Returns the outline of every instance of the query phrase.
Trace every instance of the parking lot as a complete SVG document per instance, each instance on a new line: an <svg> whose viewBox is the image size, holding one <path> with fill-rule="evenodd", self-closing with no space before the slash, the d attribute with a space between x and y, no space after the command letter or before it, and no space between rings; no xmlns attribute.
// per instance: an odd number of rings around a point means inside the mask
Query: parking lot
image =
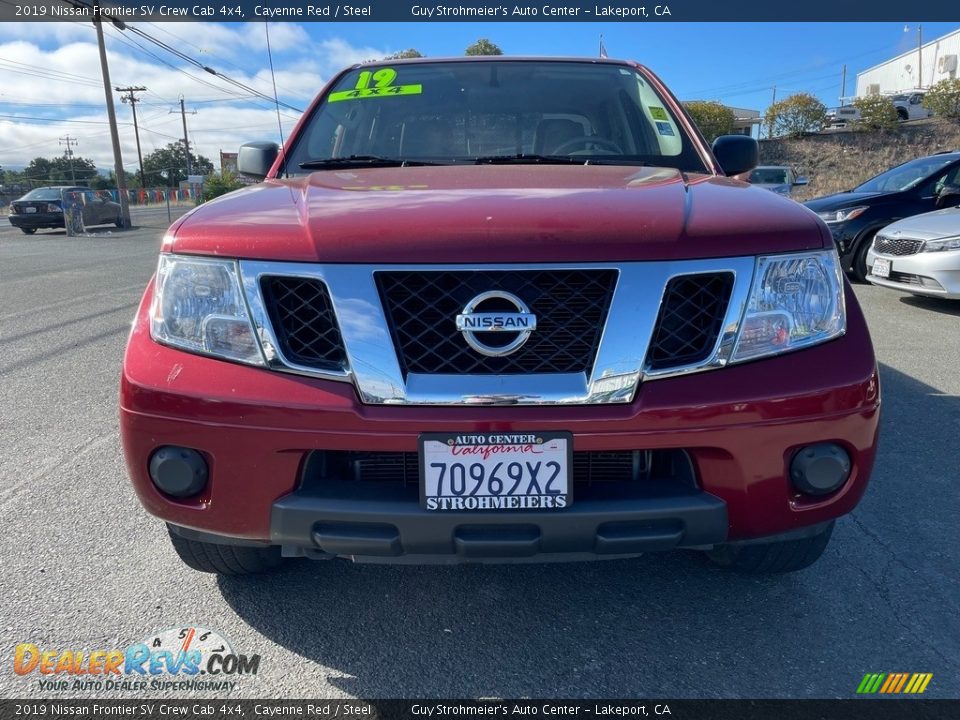
<svg viewBox="0 0 960 720"><path fill-rule="evenodd" d="M29 238L0 222L0 428L0 520L4 528L0 557L5 587L0 696L51 696L38 690L36 674L24 679L10 672L13 648L24 641L51 648L90 649L124 647L164 628L198 626L220 630L238 652L262 655L259 674L241 679L234 697L368 698L434 696L499 697L851 697L866 672L933 672L926 698L960 696L960 534L957 521L960 420L960 303L916 299L870 286L855 287L871 327L881 369L884 395L880 452L872 484L855 514L840 521L825 556L808 571L777 577L738 576L709 566L696 552L675 552L607 563L512 566L397 567L301 561L274 575L247 579L219 578L190 571L174 556L161 523L145 514L128 484L117 435L117 387L124 341L144 286L153 271L167 211L133 215L140 229L72 239L50 230Z"/></svg>

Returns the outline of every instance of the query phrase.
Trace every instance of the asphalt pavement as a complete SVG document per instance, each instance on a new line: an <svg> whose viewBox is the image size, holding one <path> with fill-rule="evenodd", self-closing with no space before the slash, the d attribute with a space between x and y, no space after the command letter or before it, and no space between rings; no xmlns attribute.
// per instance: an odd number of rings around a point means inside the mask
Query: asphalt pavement
<svg viewBox="0 0 960 720"><path fill-rule="evenodd" d="M479 697L851 697L866 672L933 672L925 698L960 697L960 555L958 457L960 430L960 304L917 299L867 285L855 287L870 324L881 367L884 398L880 453L871 486L855 513L839 522L825 556L806 572L774 577L741 576L712 567L693 551L652 554L635 560L551 565L402 567L302 561L266 578L229 579L196 573L183 566L170 548L163 525L143 511L128 483L118 440L117 393L123 347L136 306L155 265L167 211L134 212L139 229L72 238L47 230L28 238L0 221L0 571L4 600L0 614L0 698L91 696L87 691L41 691L37 673L21 678L12 671L14 647L27 641L43 648L82 650L122 648L164 628L198 626L219 630L239 653L262 655L258 675L242 678L232 697L365 698L444 696ZM144 693L119 691L110 697L144 697ZM180 697L171 691L146 693L152 697Z"/></svg>

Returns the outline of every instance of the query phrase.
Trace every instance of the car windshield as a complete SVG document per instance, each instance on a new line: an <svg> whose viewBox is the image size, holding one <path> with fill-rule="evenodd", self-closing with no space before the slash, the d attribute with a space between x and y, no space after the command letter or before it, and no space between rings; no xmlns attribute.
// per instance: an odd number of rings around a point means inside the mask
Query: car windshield
<svg viewBox="0 0 960 720"><path fill-rule="evenodd" d="M25 195L20 199L25 200L62 200L62 192L61 188L36 188Z"/></svg>
<svg viewBox="0 0 960 720"><path fill-rule="evenodd" d="M955 160L953 156L933 156L914 160L894 168L875 177L855 188L854 192L895 192L907 190L916 186Z"/></svg>
<svg viewBox="0 0 960 720"><path fill-rule="evenodd" d="M787 172L786 169L780 168L757 168L750 173L749 182L759 184L788 184Z"/></svg>
<svg viewBox="0 0 960 720"><path fill-rule="evenodd" d="M646 77L630 66L600 62L483 60L464 62L431 62L370 65L350 70L341 76L309 118L287 156L284 171L290 175L353 164L442 164L500 162L560 162L666 166L692 172L707 172L703 160L673 113Z"/></svg>

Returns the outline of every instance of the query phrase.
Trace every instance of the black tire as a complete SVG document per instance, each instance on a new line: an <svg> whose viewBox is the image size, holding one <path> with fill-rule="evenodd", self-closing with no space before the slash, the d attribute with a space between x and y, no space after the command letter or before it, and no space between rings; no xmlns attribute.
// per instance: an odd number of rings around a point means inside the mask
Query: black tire
<svg viewBox="0 0 960 720"><path fill-rule="evenodd" d="M209 543L184 538L168 528L172 545L182 561L192 569L202 572L236 576L260 573L274 569L282 563L279 546L240 546Z"/></svg>
<svg viewBox="0 0 960 720"><path fill-rule="evenodd" d="M835 524L831 522L821 531L815 535L795 540L744 545L722 545L706 552L709 559L719 566L746 573L767 574L799 571L812 565L823 553L828 544Z"/></svg>
<svg viewBox="0 0 960 720"><path fill-rule="evenodd" d="M22 227L20 228L23 233L28 235L32 235L36 232L36 228L30 228Z"/></svg>
<svg viewBox="0 0 960 720"><path fill-rule="evenodd" d="M858 246L852 262L851 271L854 279L860 283L867 283L866 277L868 273L866 262L867 253L873 242L875 233L871 233L867 236L862 238Z"/></svg>
<svg viewBox="0 0 960 720"><path fill-rule="evenodd" d="M896 109L899 121L904 122L909 119L909 114L907 110L898 106Z"/></svg>
<svg viewBox="0 0 960 720"><path fill-rule="evenodd" d="M122 218L118 216L114 221L115 226L118 228L122 228L124 227L124 223Z"/></svg>

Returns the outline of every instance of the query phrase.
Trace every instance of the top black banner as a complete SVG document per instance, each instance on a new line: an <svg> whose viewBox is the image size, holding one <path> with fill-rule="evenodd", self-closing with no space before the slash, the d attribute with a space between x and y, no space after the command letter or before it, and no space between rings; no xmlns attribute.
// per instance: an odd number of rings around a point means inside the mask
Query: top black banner
<svg viewBox="0 0 960 720"><path fill-rule="evenodd" d="M206 21L229 22L269 21L280 22L541 22L546 21L627 23L708 21L713 22L822 21L889 21L904 22L960 20L957 0L927 0L923 4L905 6L901 0L807 0L803 2L758 2L754 0L614 0L610 2L575 0L539 0L531 2L499 2L495 0L461 0L449 3L430 0L352 0L348 2L321 0L229 0L217 2L196 2L192 0L104 0L98 3L91 0L0 0L0 21L42 22L108 20L118 23L128 21Z"/></svg>

